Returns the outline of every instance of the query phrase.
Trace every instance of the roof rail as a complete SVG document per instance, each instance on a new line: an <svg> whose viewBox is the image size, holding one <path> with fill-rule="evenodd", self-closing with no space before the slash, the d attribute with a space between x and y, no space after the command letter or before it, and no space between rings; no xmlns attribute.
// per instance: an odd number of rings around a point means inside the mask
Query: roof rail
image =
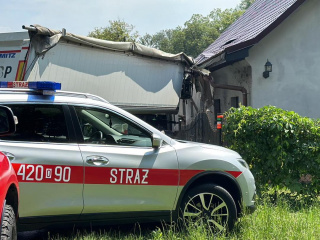
<svg viewBox="0 0 320 240"><path fill-rule="evenodd" d="M103 98L96 95L91 94L87 93L83 93L67 91L61 91L59 90L55 92L56 97L57 96L61 96L76 97L86 98L99 101L102 102L109 103L108 101ZM28 89L24 89L6 88L0 88L0 92L5 93L26 93L43 94L38 90Z"/></svg>
<svg viewBox="0 0 320 240"><path fill-rule="evenodd" d="M103 98L93 94L87 93L74 92L68 91L56 91L56 94L54 95L65 96L69 96L89 98L90 99L99 101L107 103L109 103L108 101Z"/></svg>

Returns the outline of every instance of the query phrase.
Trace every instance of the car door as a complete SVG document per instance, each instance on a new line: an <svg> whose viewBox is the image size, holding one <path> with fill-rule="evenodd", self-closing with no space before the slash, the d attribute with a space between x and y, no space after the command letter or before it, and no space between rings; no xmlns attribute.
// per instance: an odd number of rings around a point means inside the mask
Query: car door
<svg viewBox="0 0 320 240"><path fill-rule="evenodd" d="M84 199L84 214L88 214L103 213L122 213L122 216L129 212L131 217L142 213L159 211L160 212L172 210L176 198L179 176L177 159L175 149L165 142L161 148L152 148L151 139L152 133L147 130L142 126L132 121L127 117L106 109L94 107L73 106L79 122L79 130L82 134L82 141L79 145L84 160L85 170Z"/></svg>
<svg viewBox="0 0 320 240"><path fill-rule="evenodd" d="M9 157L17 174L20 188L20 197L19 212L20 222L23 223L27 219L34 219L31 221L38 221L38 217L45 217L49 221L51 217L57 220L61 219L65 220L74 218L78 218L83 208L83 200L82 196L83 186L83 176L84 172L83 161L77 144L75 140L73 129L67 121L70 121L70 114L67 106L51 104L34 104L8 104L18 119L17 131L14 135L0 138L0 147Z"/></svg>

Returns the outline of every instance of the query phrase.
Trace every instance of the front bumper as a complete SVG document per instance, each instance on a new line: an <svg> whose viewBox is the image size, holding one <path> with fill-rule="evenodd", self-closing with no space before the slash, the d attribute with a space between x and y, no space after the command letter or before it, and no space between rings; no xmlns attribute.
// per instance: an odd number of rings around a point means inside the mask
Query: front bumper
<svg viewBox="0 0 320 240"><path fill-rule="evenodd" d="M250 205L252 206L247 206L245 212L249 214L251 214L256 210L256 206L254 205Z"/></svg>

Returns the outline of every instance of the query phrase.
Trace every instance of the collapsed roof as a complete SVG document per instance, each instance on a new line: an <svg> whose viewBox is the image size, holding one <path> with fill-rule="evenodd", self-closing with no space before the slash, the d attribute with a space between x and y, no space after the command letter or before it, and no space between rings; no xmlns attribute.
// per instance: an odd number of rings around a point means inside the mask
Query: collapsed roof
<svg viewBox="0 0 320 240"><path fill-rule="evenodd" d="M44 53L54 46L58 43L60 39L85 45L98 48L115 51L125 52L129 52L141 55L142 56L150 57L170 61L179 62L183 62L189 66L193 65L194 62L192 58L187 56L185 53L181 53L175 54L167 53L157 49L145 46L141 44L133 42L117 42L98 39L90 37L87 37L61 31L50 29L36 24L29 27L22 26L23 28L29 31L30 38L38 54ZM47 37L46 41L36 41L37 38L42 38Z"/></svg>

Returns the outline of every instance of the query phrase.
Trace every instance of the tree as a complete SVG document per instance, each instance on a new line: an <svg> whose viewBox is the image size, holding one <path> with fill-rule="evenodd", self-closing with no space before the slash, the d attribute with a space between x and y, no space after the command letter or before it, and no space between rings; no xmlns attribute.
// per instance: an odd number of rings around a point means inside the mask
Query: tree
<svg viewBox="0 0 320 240"><path fill-rule="evenodd" d="M255 0L242 0L238 7L242 10L246 10L247 9L251 6L254 1L255 3Z"/></svg>
<svg viewBox="0 0 320 240"><path fill-rule="evenodd" d="M134 26L123 21L118 19L119 20L113 21L109 21L109 26L102 28L95 28L95 30L91 32L90 32L88 36L91 37L107 40L111 41L124 42L135 42L139 36L138 32L134 30Z"/></svg>
<svg viewBox="0 0 320 240"><path fill-rule="evenodd" d="M142 37L140 37L139 42L144 45L155 48L160 49L163 51L170 52L172 52L172 44L171 44L173 33L176 30L170 29L166 30L163 30L153 35L147 34L146 34Z"/></svg>
<svg viewBox="0 0 320 240"><path fill-rule="evenodd" d="M134 31L134 26L120 20L113 21L109 21L110 26L103 28L97 28L92 32L90 32L88 36L113 41L126 41L139 42L144 45L162 50L166 52L175 53L184 52L188 55L196 57L212 43L218 38L220 34L228 28L236 19L240 17L243 13L255 0L242 0L240 4L235 8L232 8L224 10L219 9L215 9L206 16L199 14L195 14L187 21L183 25L173 29L162 30L152 35L148 33L138 39L139 35L137 31Z"/></svg>
<svg viewBox="0 0 320 240"><path fill-rule="evenodd" d="M203 16L199 14L194 14L191 19L185 22L183 31L185 35L185 45L184 52L189 55L195 57L197 56L207 47L219 36L219 32L217 28L216 29L215 24L209 16Z"/></svg>
<svg viewBox="0 0 320 240"><path fill-rule="evenodd" d="M153 35L147 34L139 39L141 43L148 46L157 48L164 51L174 53L184 52L188 55L196 57L207 47L218 38L221 33L241 15L244 11L239 8L227 9L223 11L220 9L214 9L207 17L200 14L194 14L191 19L185 22L183 27L178 27L174 29L164 30Z"/></svg>

